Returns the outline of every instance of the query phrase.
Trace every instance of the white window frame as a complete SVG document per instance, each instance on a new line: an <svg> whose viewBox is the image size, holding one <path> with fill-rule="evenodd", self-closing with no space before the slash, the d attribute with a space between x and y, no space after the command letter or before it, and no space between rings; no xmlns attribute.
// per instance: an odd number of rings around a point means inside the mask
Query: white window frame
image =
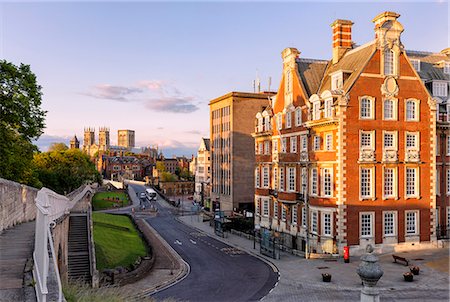
<svg viewBox="0 0 450 302"><path fill-rule="evenodd" d="M302 214L302 227L306 227L306 207L303 206L301 210Z"/></svg>
<svg viewBox="0 0 450 302"><path fill-rule="evenodd" d="M313 210L309 213L311 213L311 219L310 217L311 225L311 233L316 234L318 234L318 212L314 210Z"/></svg>
<svg viewBox="0 0 450 302"><path fill-rule="evenodd" d="M266 155L270 154L270 141L266 140L265 142L264 140L264 154Z"/></svg>
<svg viewBox="0 0 450 302"><path fill-rule="evenodd" d="M272 153L276 154L277 152L278 154L278 139L273 139L272 142Z"/></svg>
<svg viewBox="0 0 450 302"><path fill-rule="evenodd" d="M406 199L411 198L419 198L420 194L420 171L419 167L411 166L405 166L404 173L405 184L404 185L405 193L405 197ZM408 170L415 171L414 174L414 178L415 176L413 187L414 185L414 192L413 194L409 193L408 195L408 181L409 183L408 176Z"/></svg>
<svg viewBox="0 0 450 302"><path fill-rule="evenodd" d="M284 204L281 204L281 217L282 221L286 221L287 214L286 207Z"/></svg>
<svg viewBox="0 0 450 302"><path fill-rule="evenodd" d="M405 121L411 121L416 122L420 120L420 102L419 100L410 98L405 100ZM410 116L409 111L408 104L414 104L414 116Z"/></svg>
<svg viewBox="0 0 450 302"><path fill-rule="evenodd" d="M412 59L410 60L413 67L417 72L420 72L421 70L421 61L418 59Z"/></svg>
<svg viewBox="0 0 450 302"><path fill-rule="evenodd" d="M318 194L318 170L315 166L313 169L312 167L310 174L311 172L310 178L311 182L310 187L310 195L313 196L317 196Z"/></svg>
<svg viewBox="0 0 450 302"><path fill-rule="evenodd" d="M273 189L277 190L278 188L278 167L273 167Z"/></svg>
<svg viewBox="0 0 450 302"><path fill-rule="evenodd" d="M375 212L360 212L359 215L359 234L360 238L373 238L374 236L374 228L375 216ZM370 233L365 232L365 234L363 234L363 220L362 222L363 215L369 215L366 217L370 217L370 226L369 224L370 230L369 228Z"/></svg>
<svg viewBox="0 0 450 302"><path fill-rule="evenodd" d="M398 99L394 98L385 98L387 99L383 99L383 120L389 120L394 121L398 120ZM386 102L392 102L392 117L387 117L386 114Z"/></svg>
<svg viewBox="0 0 450 302"><path fill-rule="evenodd" d="M319 120L321 117L321 112L320 105L321 107L320 100L317 100L313 102L312 115L312 119L315 120Z"/></svg>
<svg viewBox="0 0 450 302"><path fill-rule="evenodd" d="M320 151L321 149L321 137L319 135L315 135L313 138L313 145L314 151Z"/></svg>
<svg viewBox="0 0 450 302"><path fill-rule="evenodd" d="M443 72L447 74L450 74L450 62L445 62L444 65Z"/></svg>
<svg viewBox="0 0 450 302"><path fill-rule="evenodd" d="M329 212L323 211L325 212L321 212L321 214L322 236L327 237L332 237L333 233L333 212ZM326 227L326 216L329 216L329 228Z"/></svg>
<svg viewBox="0 0 450 302"><path fill-rule="evenodd" d="M302 122L302 112L301 108L296 108L295 111L295 126L301 126Z"/></svg>
<svg viewBox="0 0 450 302"><path fill-rule="evenodd" d="M418 210L408 210L406 211L405 212L405 236L414 236L419 235L419 231L420 225L419 221L420 217L419 212ZM414 232L408 231L409 226L408 223L408 214L413 214L415 215L411 217L414 217Z"/></svg>
<svg viewBox="0 0 450 302"><path fill-rule="evenodd" d="M447 97L448 95L448 83L444 81L433 81L432 87L433 91L433 96L443 97Z"/></svg>
<svg viewBox="0 0 450 302"><path fill-rule="evenodd" d="M263 166L262 172L263 174L263 182L262 187L265 188L269 188L269 182L270 184L269 176L270 178L269 173L269 167L267 166Z"/></svg>
<svg viewBox="0 0 450 302"><path fill-rule="evenodd" d="M285 191L285 178L284 167L279 167L279 190L281 191Z"/></svg>
<svg viewBox="0 0 450 302"><path fill-rule="evenodd" d="M297 153L297 136L291 136L290 141L290 152L293 153Z"/></svg>
<svg viewBox="0 0 450 302"><path fill-rule="evenodd" d="M322 181L321 188L321 195L324 197L333 197L333 171L332 167L324 167L326 168L321 168L321 183ZM328 172L329 173L330 183L328 184L326 182L326 175L324 175ZM329 193L326 192L327 185L328 187L329 185Z"/></svg>
<svg viewBox="0 0 450 302"><path fill-rule="evenodd" d="M388 166L384 166L386 167L383 167L383 176L382 174L383 180L382 184L383 186L383 199L397 199L398 193L398 172L397 167ZM392 194L387 195L386 190L386 171L387 169L392 170Z"/></svg>
<svg viewBox="0 0 450 302"><path fill-rule="evenodd" d="M258 188L260 187L260 174L259 167L256 167L255 170L255 187Z"/></svg>
<svg viewBox="0 0 450 302"><path fill-rule="evenodd" d="M332 116L332 109L333 99L331 98L326 98L324 102L324 118L331 118Z"/></svg>
<svg viewBox="0 0 450 302"><path fill-rule="evenodd" d="M383 150L392 150L397 151L398 149L398 132L396 131L387 131L383 130ZM386 146L386 143L385 145L387 135L392 135L393 137L393 141L392 139L393 146Z"/></svg>
<svg viewBox="0 0 450 302"><path fill-rule="evenodd" d="M293 204L295 205L292 205L291 220L292 225L297 225L298 217L298 209L297 204Z"/></svg>
<svg viewBox="0 0 450 302"><path fill-rule="evenodd" d="M300 138L301 151L307 151L308 147L308 139L307 135L301 135Z"/></svg>
<svg viewBox="0 0 450 302"><path fill-rule="evenodd" d="M447 154L445 155L450 156L450 135L448 135L446 136L446 140Z"/></svg>
<svg viewBox="0 0 450 302"><path fill-rule="evenodd" d="M375 167L371 166L361 166L359 170L359 194L360 200L366 200L371 199L371 200L375 199ZM369 188L369 194L363 196L362 193L363 186L362 182L362 178L363 170L369 170L369 174L368 175L370 176L368 190Z"/></svg>
<svg viewBox="0 0 450 302"><path fill-rule="evenodd" d="M384 211L382 212L383 216L383 237L393 237L397 236L397 211ZM386 233L387 229L386 228L386 221L387 223L386 217L387 219L386 215L392 215L392 233Z"/></svg>
<svg viewBox="0 0 450 302"><path fill-rule="evenodd" d="M264 152L264 146L263 142L258 142L258 154L263 154Z"/></svg>
<svg viewBox="0 0 450 302"><path fill-rule="evenodd" d="M292 126L292 113L291 111L287 111L285 114L285 128L291 128Z"/></svg>
<svg viewBox="0 0 450 302"><path fill-rule="evenodd" d="M359 147L360 151L367 150L375 150L375 130L370 131L360 130L359 141ZM362 144L362 140L363 134L369 134L370 136L370 145L368 146L363 146Z"/></svg>
<svg viewBox="0 0 450 302"><path fill-rule="evenodd" d="M410 150L419 151L420 149L420 132L407 132L409 131L405 132L405 151ZM415 137L415 145L413 146L408 146L408 136L412 136Z"/></svg>
<svg viewBox="0 0 450 302"><path fill-rule="evenodd" d="M264 217L268 217L269 215L269 200L265 198L262 202L263 202L263 210L262 214Z"/></svg>
<svg viewBox="0 0 450 302"><path fill-rule="evenodd" d="M339 90L343 88L343 75L342 71L338 71L340 72L336 72L331 75L331 90Z"/></svg>
<svg viewBox="0 0 450 302"><path fill-rule="evenodd" d="M276 220L278 217L278 202L275 200L274 199L273 206L273 216Z"/></svg>
<svg viewBox="0 0 450 302"><path fill-rule="evenodd" d="M360 97L359 98L359 118L362 120L373 120L375 116L375 107L374 109L375 102L375 98L370 96L362 96ZM367 100L370 107L368 111L368 116L363 116L363 101L366 100Z"/></svg>
<svg viewBox="0 0 450 302"><path fill-rule="evenodd" d="M278 130L282 130L282 117L281 113L278 113L276 116L277 131Z"/></svg>
<svg viewBox="0 0 450 302"><path fill-rule="evenodd" d="M257 216L260 216L261 212L260 214L260 202L261 198L259 197L255 197L255 211Z"/></svg>
<svg viewBox="0 0 450 302"><path fill-rule="evenodd" d="M281 140L281 153L286 153L287 151L287 137L282 137Z"/></svg>
<svg viewBox="0 0 450 302"><path fill-rule="evenodd" d="M383 64L384 62L383 69L383 74L387 76L388 75L395 75L395 65L396 67L395 60L395 53L392 49L388 48L384 48L386 49L383 52Z"/></svg>
<svg viewBox="0 0 450 302"><path fill-rule="evenodd" d="M287 167L287 178L288 182L287 191L290 192L295 192L296 190L296 168L294 167Z"/></svg>
<svg viewBox="0 0 450 302"><path fill-rule="evenodd" d="M325 150L328 151L332 151L333 149L333 135L332 133L329 133L325 134Z"/></svg>
<svg viewBox="0 0 450 302"><path fill-rule="evenodd" d="M446 173L446 195L449 196L450 194L450 168L447 168Z"/></svg>

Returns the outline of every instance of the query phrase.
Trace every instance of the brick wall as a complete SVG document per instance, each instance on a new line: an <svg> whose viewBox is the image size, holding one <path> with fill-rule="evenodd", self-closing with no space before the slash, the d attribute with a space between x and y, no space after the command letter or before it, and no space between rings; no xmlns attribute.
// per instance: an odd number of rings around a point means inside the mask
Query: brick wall
<svg viewBox="0 0 450 302"><path fill-rule="evenodd" d="M17 224L29 221L34 220L36 216L35 200L38 190L38 189L24 185L15 182L0 178L0 232Z"/></svg>

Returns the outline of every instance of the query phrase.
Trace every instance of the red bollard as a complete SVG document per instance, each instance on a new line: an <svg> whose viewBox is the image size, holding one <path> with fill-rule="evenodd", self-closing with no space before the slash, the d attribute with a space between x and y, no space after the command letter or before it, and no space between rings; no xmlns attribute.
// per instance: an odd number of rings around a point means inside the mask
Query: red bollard
<svg viewBox="0 0 450 302"><path fill-rule="evenodd" d="M344 261L345 263L349 263L350 262L349 247L350 246L344 246Z"/></svg>

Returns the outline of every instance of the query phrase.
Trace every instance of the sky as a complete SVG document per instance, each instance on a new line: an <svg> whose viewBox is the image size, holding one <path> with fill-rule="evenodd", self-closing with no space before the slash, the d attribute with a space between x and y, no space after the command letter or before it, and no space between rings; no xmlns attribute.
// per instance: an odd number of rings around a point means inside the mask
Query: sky
<svg viewBox="0 0 450 302"><path fill-rule="evenodd" d="M132 129L136 131L136 146L158 145L166 156L195 154L202 137L209 137L209 101L231 91L253 92L253 81L258 75L263 90L268 90L268 78L272 78L272 91L278 88L282 69L281 52L285 47L296 47L304 58L331 59L331 23L336 19L353 20L352 39L357 44L363 44L374 39L372 19L381 12L394 11L402 15L399 19L405 29L401 37L406 49L438 52L449 46L449 6L447 1L399 1L303 2L299 1L281 2L218 2L188 2L156 2L144 1L131 3L111 1L89 2L40 1L8 2L0 0L0 58L18 64L28 64L36 75L43 92L42 108L47 111L45 132L35 144L44 152L52 142L68 142L75 133L82 142L84 127L95 127L97 137L99 127L108 126L111 132L111 144L117 144L117 129Z"/></svg>

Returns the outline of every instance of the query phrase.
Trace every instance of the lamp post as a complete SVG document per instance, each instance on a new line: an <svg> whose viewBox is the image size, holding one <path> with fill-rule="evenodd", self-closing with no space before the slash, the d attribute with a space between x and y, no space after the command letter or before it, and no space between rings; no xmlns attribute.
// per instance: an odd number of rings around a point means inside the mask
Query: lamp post
<svg viewBox="0 0 450 302"><path fill-rule="evenodd" d="M307 182L306 184L308 177L308 169L306 169L306 173L305 178L302 185L303 187L303 195L305 211L306 219L306 224L305 222L306 228L306 239L305 254L305 258L309 260L309 255L310 245L309 241L310 233L310 226L309 203L307 191Z"/></svg>

